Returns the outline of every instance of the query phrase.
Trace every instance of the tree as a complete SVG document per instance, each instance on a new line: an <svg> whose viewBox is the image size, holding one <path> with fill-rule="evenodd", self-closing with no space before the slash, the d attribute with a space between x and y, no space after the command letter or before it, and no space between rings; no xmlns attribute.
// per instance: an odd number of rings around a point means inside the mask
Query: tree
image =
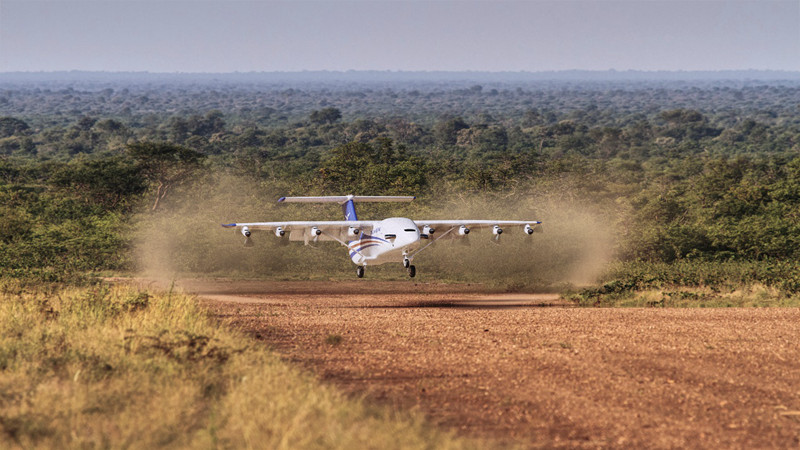
<svg viewBox="0 0 800 450"><path fill-rule="evenodd" d="M406 155L402 147L395 147L391 139L383 138L373 143L352 142L333 148L330 152L327 159L322 162L318 174L318 179L327 192L342 193L346 192L376 194L411 194L419 192L426 185L424 161L418 158Z"/></svg>
<svg viewBox="0 0 800 450"><path fill-rule="evenodd" d="M139 168L130 161L118 156L92 160L75 160L61 167L53 173L50 182L54 185L73 192L86 201L101 205L107 209L113 209L124 203L129 198L143 193L146 189L146 181L140 172Z"/></svg>
<svg viewBox="0 0 800 450"><path fill-rule="evenodd" d="M82 116L78 121L75 126L75 128L81 131L90 131L97 121L97 119L92 117L86 116Z"/></svg>
<svg viewBox="0 0 800 450"><path fill-rule="evenodd" d="M217 110L212 110L207 113L204 118L206 130L206 135L209 136L218 133L224 132L226 124L224 119L224 115L221 111Z"/></svg>
<svg viewBox="0 0 800 450"><path fill-rule="evenodd" d="M205 156L195 150L169 143L143 142L127 145L128 154L133 158L144 177L156 186L156 196L152 207L153 211L157 210L161 201L168 193L170 189L186 180L199 169Z"/></svg>
<svg viewBox="0 0 800 450"><path fill-rule="evenodd" d="M11 117L0 117L0 138L10 137L21 133L26 131L30 128L28 124L22 120Z"/></svg>
<svg viewBox="0 0 800 450"><path fill-rule="evenodd" d="M456 144L457 140L458 132L464 129L468 129L469 125L460 117L456 117L443 120L437 123L434 127L433 132L436 142L442 147L452 146Z"/></svg>
<svg viewBox="0 0 800 450"><path fill-rule="evenodd" d="M115 133L121 133L125 131L125 125L118 121L113 119L106 119L96 122L95 126L99 131L110 134Z"/></svg>
<svg viewBox="0 0 800 450"><path fill-rule="evenodd" d="M170 137L173 141L180 142L184 142L187 138L190 132L189 123L184 119L180 117L174 117L169 121Z"/></svg>
<svg viewBox="0 0 800 450"><path fill-rule="evenodd" d="M328 107L320 110L316 110L312 112L309 118L311 122L318 124L331 124L342 118L341 110L333 107Z"/></svg>
<svg viewBox="0 0 800 450"><path fill-rule="evenodd" d="M663 135L677 139L685 139L698 140L707 137L714 137L720 135L721 130L708 126L708 119L702 114L696 110L680 109L662 111L659 117L667 123L667 128L663 131Z"/></svg>

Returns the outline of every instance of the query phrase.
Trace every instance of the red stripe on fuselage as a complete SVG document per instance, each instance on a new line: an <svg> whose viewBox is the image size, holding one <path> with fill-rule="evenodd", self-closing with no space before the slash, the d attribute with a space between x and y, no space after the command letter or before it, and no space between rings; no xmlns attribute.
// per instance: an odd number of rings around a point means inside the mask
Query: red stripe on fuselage
<svg viewBox="0 0 800 450"><path fill-rule="evenodd" d="M354 241L348 245L348 248L352 250L353 248L364 245L369 244L374 244L378 245L384 242L386 242L385 241L378 239L363 239L358 241Z"/></svg>

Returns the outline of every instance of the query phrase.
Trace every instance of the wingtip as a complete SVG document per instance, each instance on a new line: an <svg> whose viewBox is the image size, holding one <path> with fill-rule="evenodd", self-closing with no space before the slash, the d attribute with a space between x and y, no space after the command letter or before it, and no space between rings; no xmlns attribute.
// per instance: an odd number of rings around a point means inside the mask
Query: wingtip
<svg viewBox="0 0 800 450"><path fill-rule="evenodd" d="M286 199L285 195L284 197L280 197L278 200L278 202L284 202Z"/></svg>
<svg viewBox="0 0 800 450"><path fill-rule="evenodd" d="M238 225L235 223L230 223L228 224L222 224L222 227L229 228L235 227Z"/></svg>

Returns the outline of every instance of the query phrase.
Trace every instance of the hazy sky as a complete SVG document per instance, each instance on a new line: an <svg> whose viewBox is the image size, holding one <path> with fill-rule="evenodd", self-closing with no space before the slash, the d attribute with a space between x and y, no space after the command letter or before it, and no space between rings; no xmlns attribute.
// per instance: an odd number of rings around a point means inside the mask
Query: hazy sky
<svg viewBox="0 0 800 450"><path fill-rule="evenodd" d="M0 0L0 71L106 70L111 71L195 72L334 70L459 70L487 71L602 70L712 70L745 69L800 70L800 0L756 1L712 0L643 0L475 1L463 0L411 1L362 1L123 0Z"/></svg>

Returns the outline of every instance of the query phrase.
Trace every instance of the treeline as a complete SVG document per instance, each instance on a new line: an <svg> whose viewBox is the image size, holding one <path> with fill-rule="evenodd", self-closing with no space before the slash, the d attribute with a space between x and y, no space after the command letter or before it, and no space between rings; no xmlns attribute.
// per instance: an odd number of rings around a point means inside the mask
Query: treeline
<svg viewBox="0 0 800 450"><path fill-rule="evenodd" d="M470 123L496 121L508 126L526 126L526 114L532 110L539 113L549 122L577 120L588 126L624 126L645 118L652 119L661 111L675 109L694 109L709 117L716 126L729 127L745 116L769 125L790 120L797 125L797 106L800 102L800 81L721 80L717 81L540 81L531 82L471 81L467 78L448 82L349 83L345 82L239 83L209 80L204 82L184 82L154 79L148 82L4 82L0 75L0 115L21 118L37 129L74 124L82 116L120 120L133 128L149 127L173 117L189 117L218 109L231 125L270 127L290 125L307 119L313 111L333 106L342 112L344 120L401 118L430 127L444 115L462 117Z"/></svg>
<svg viewBox="0 0 800 450"><path fill-rule="evenodd" d="M771 85L737 88L730 87L610 90L573 89L528 91L521 88L498 90L475 85L470 88L432 91L386 89L358 91L320 90L180 89L108 88L96 91L33 89L0 89L0 154L65 160L79 154L118 153L129 143L146 140L175 142L210 154L247 155L261 153L314 158L334 146L353 141L366 142L387 137L411 152L429 158L436 155L481 160L521 154L551 159L574 154L598 159L623 158L639 160L702 153L721 155L776 153L794 150L800 130L800 87Z"/></svg>
<svg viewBox="0 0 800 450"><path fill-rule="evenodd" d="M800 99L798 87L775 85L741 87L720 86L608 91L571 89L540 91L489 89L477 85L460 89L262 92L248 97L251 88L222 90L185 87L185 91L156 90L142 95L141 88L95 91L0 90L0 111L19 111L0 117L0 240L3 272L34 270L49 273L132 269L132 217L144 211L162 211L177 207L168 200L178 191L228 174L248 181L254 188L280 185L290 195L359 193L419 195L429 209L433 198L472 195L510 200L540 196L576 200L593 205L602 227L615 229L614 256L625 261L791 261L800 257ZM49 116L40 102L54 101ZM130 112L115 109L127 102ZM145 103L153 109L143 114Z"/></svg>
<svg viewBox="0 0 800 450"><path fill-rule="evenodd" d="M291 177L279 176L287 194L329 194L352 192L419 195L427 202L459 193L489 195L507 199L551 195L558 190L596 206L604 220L596 226L618 230L617 256L622 259L670 262L687 258L719 261L779 259L792 261L800 257L800 158L786 156L719 158L705 156L640 163L622 160L600 161L577 157L542 161L512 175L470 166L436 166L403 151L387 139L369 143L352 142L332 148L318 165ZM159 204L176 191L226 173L251 179L255 190L261 182L277 181L273 175L224 166L186 147L162 143L130 144L122 155L74 159L68 162L0 161L1 238L4 269L46 268L71 271L132 268L126 252L129 247L129 219L136 211L164 209ZM502 181L502 188L485 180Z"/></svg>

